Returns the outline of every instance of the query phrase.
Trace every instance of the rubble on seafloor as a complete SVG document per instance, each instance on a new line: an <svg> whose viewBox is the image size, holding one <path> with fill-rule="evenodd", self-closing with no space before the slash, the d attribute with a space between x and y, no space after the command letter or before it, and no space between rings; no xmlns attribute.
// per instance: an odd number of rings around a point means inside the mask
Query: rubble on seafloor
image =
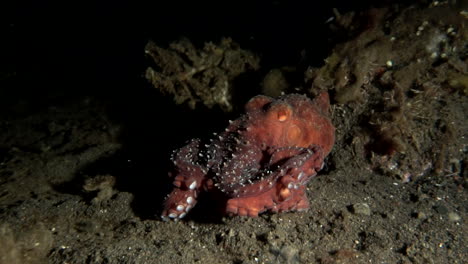
<svg viewBox="0 0 468 264"><path fill-rule="evenodd" d="M464 137L468 128L463 116L456 116L460 113L453 108L462 97L466 99L468 84L467 80L468 72L468 48L466 44L468 39L467 21L462 12L455 7L448 4L440 4L421 9L412 6L399 10L388 8L372 9L360 14L347 14L336 19L336 28L343 27L349 38L336 46L320 68L308 68L305 79L312 83L312 90L329 90L335 103L335 117L343 120L342 127L337 127L338 137L345 137L354 134L348 141L355 148L355 152L370 159L372 167L407 182L432 170L440 175L460 175L466 143ZM446 16L447 13L453 13L453 16ZM349 37L349 31L355 35Z"/></svg>

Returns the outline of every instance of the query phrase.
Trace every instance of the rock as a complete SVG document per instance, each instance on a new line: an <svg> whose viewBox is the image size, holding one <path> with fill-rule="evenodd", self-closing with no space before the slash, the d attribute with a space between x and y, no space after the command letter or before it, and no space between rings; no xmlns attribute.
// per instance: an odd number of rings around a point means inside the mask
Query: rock
<svg viewBox="0 0 468 264"><path fill-rule="evenodd" d="M357 203L351 206L351 211L353 214L360 215L370 216L371 215L371 211L369 205L366 203Z"/></svg>
<svg viewBox="0 0 468 264"><path fill-rule="evenodd" d="M448 212L448 217L449 221L456 222L460 221L461 220L461 216L454 212L450 212L449 214Z"/></svg>

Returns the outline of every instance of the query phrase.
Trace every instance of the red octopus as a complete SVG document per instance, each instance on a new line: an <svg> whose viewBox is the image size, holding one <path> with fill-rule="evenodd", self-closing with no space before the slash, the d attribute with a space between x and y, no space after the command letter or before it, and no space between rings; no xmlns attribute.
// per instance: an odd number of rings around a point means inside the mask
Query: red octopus
<svg viewBox="0 0 468 264"><path fill-rule="evenodd" d="M286 95L276 99L261 95L252 98L245 106L246 113L236 120L231 122L227 129L208 144L204 144L198 139L194 139L186 146L174 152L172 159L174 166L174 189L166 199L161 219L181 219L194 207L200 192L220 192L226 199L225 214L256 217L260 213L267 211L278 212L307 210L309 206L306 190L306 183L323 168L325 158L329 153L334 143L334 128L329 117L329 95L324 92L313 100L305 96L296 94Z"/></svg>

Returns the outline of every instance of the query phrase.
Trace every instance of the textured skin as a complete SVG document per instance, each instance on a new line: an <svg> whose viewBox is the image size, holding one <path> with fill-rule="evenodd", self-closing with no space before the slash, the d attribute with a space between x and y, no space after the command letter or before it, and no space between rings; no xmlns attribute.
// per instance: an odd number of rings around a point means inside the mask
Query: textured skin
<svg viewBox="0 0 468 264"><path fill-rule="evenodd" d="M294 94L283 96L276 100L265 96L255 96L245 106L246 113L236 120L231 122L227 129L208 144L202 144L200 140L194 139L186 146L174 152L172 159L174 163L174 188L165 201L162 218L176 220L184 217L196 203L198 194L203 191L222 193L226 199L225 214L256 217L260 213L267 211L276 212L307 210L310 206L306 194L306 183L323 167L324 159L329 153L334 143L334 128L328 116L329 108L329 98L327 93L323 93L313 100L305 96Z"/></svg>

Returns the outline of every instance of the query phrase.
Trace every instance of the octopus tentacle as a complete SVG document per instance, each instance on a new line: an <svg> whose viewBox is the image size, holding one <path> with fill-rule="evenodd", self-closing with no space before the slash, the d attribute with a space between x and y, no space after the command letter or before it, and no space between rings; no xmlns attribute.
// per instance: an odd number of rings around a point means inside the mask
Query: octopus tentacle
<svg viewBox="0 0 468 264"><path fill-rule="evenodd" d="M206 180L205 176L207 172L205 168L197 163L198 158L200 140L194 139L187 145L176 152L173 158L174 165L176 166L175 176L173 181L174 189L167 197L164 203L164 208L161 216L163 220L174 219L182 219L190 211L197 202L196 198L203 187Z"/></svg>
<svg viewBox="0 0 468 264"><path fill-rule="evenodd" d="M277 170L268 178L254 184L239 189L240 193L227 201L226 212L233 215L248 216L255 217L260 213L269 210L273 212L298 211L308 210L309 204L305 191L305 184L321 169L323 162L323 153L320 147L312 144L309 148L289 148L287 151L299 152L296 155L289 159L281 165L279 170ZM260 191L254 187L263 186L268 182L269 188ZM284 150L277 151L284 154ZM272 156L273 160L277 160Z"/></svg>

